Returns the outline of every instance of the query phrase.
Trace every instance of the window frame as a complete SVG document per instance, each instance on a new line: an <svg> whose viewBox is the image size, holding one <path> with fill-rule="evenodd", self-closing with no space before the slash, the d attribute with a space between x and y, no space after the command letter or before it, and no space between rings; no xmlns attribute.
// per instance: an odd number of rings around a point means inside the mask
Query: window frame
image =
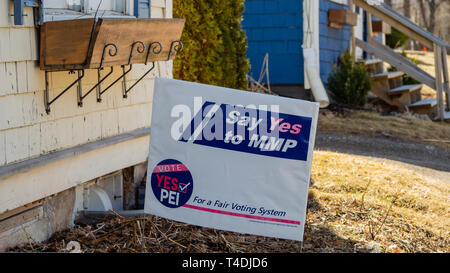
<svg viewBox="0 0 450 273"><path fill-rule="evenodd" d="M50 21L78 19L93 18L96 12L96 8L93 7L97 5L98 0L76 0L66 1L66 5L61 5L61 0L43 0L42 11L43 16L42 23ZM101 18L151 18L151 0L111 0L110 6L114 6L114 9L100 10L97 16ZM69 6L74 3L79 5L77 10ZM141 14L141 10L148 10L148 14ZM123 7L117 11L117 6ZM121 1L120 5L117 5L117 1ZM143 7L141 6L146 4L147 8ZM52 4L57 7L52 8ZM48 1L46 6L46 1Z"/></svg>
<svg viewBox="0 0 450 273"><path fill-rule="evenodd" d="M348 0L328 0L328 1L343 5L349 5L349 4Z"/></svg>

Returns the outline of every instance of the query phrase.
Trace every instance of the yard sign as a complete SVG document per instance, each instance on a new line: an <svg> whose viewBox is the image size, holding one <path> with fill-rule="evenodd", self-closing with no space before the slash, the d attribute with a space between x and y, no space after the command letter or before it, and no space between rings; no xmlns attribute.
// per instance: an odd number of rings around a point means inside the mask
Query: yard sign
<svg viewBox="0 0 450 273"><path fill-rule="evenodd" d="M156 78L152 118L145 206L145 212L151 214L195 225L244 233L302 241L306 212L308 191L318 111L319 107L317 103L168 79Z"/></svg>

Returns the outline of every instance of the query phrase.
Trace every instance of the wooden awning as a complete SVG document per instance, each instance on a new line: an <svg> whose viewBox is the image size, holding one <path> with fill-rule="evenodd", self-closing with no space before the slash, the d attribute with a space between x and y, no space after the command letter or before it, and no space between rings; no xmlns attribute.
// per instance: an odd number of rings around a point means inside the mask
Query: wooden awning
<svg viewBox="0 0 450 273"><path fill-rule="evenodd" d="M184 19L151 19L117 18L101 19L95 20L91 18L85 19L45 22L41 27L40 66L42 70L50 71L86 69L97 69L101 67L142 63L174 59L177 51L173 50L174 42L179 41L182 33L185 21ZM153 54L152 50L159 54Z"/></svg>

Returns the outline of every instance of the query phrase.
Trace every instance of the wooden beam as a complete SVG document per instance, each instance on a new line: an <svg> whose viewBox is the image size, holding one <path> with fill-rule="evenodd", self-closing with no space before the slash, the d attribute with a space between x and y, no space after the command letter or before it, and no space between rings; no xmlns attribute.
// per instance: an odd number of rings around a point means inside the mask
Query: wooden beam
<svg viewBox="0 0 450 273"><path fill-rule="evenodd" d="M435 87L437 94L438 117L439 120L443 121L444 117L444 103L443 94L442 73L442 60L441 47L434 43L433 47L434 51L435 61L436 87Z"/></svg>
<svg viewBox="0 0 450 273"><path fill-rule="evenodd" d="M88 19L84 19L47 22L41 26L41 53L41 68L46 66L70 64L71 65L81 65L85 63L88 51L89 41L90 43L92 29L94 22L93 17Z"/></svg>
<svg viewBox="0 0 450 273"><path fill-rule="evenodd" d="M371 13L367 11L366 14L367 28L369 40L370 42L370 38L373 37L373 28L372 19L372 15Z"/></svg>
<svg viewBox="0 0 450 273"><path fill-rule="evenodd" d="M450 111L450 99L449 74L447 56L447 49L446 47L442 47L442 56L443 70L444 84L444 88L446 95L446 110L449 111Z"/></svg>
<svg viewBox="0 0 450 273"><path fill-rule="evenodd" d="M372 16L370 12L366 11L366 17L367 27L368 43L371 43L373 34L372 25ZM369 58L373 57L372 56L372 55L369 51Z"/></svg>
<svg viewBox="0 0 450 273"><path fill-rule="evenodd" d="M372 28L374 33L379 33L390 34L391 32L391 26L388 24L382 21L373 21L372 24Z"/></svg>
<svg viewBox="0 0 450 273"><path fill-rule="evenodd" d="M436 85L435 79L430 75L418 67L413 63L409 60L403 56L397 53L388 47L371 38L370 37L371 43L364 42L359 39L356 39L357 46L361 48L365 51L376 56L382 60L388 63L409 75L419 81L435 89Z"/></svg>
<svg viewBox="0 0 450 273"><path fill-rule="evenodd" d="M27 223L39 218L42 213L42 207L40 206L38 207L34 207L30 209L24 211L19 214L10 217L0 221L0 233L7 231L16 227L19 227Z"/></svg>
<svg viewBox="0 0 450 273"><path fill-rule="evenodd" d="M357 24L357 14L351 11L344 9L329 9L328 14L329 26L334 27L338 27L344 25L356 26Z"/></svg>
<svg viewBox="0 0 450 273"><path fill-rule="evenodd" d="M127 64L128 62L133 43L136 41L143 41L147 47L152 42L160 42L162 46L160 54L150 54L147 62L162 61L166 61L170 55L170 59L174 59L176 55L173 50L172 46L172 42L180 39L185 23L185 19L122 19L115 18L111 19L100 19L102 22L99 32L94 43L91 60L89 60L88 68L98 68L103 54L104 45L111 42L116 44L119 49L116 56L105 58L104 63L105 66L111 66ZM146 59L146 54L137 54L135 53L130 63L144 63ZM168 53L172 50L171 54Z"/></svg>
<svg viewBox="0 0 450 273"><path fill-rule="evenodd" d="M1 214L0 215L0 222L6 219L14 216L24 212L32 209L38 206L42 205L42 200L38 200L40 201L37 201L21 207L7 211Z"/></svg>
<svg viewBox="0 0 450 273"><path fill-rule="evenodd" d="M180 39L184 25L185 19L141 19L119 18L107 18L99 19L94 28L94 18L46 22L41 28L41 69L49 71L79 69L90 69L99 68L100 64L107 66L125 65L129 63L140 63L162 61L175 58L176 53L173 42ZM161 48L153 48L161 54L147 54L149 48L141 48L142 54L136 53L142 44L138 44L138 48L134 46L138 40L147 47L153 42L161 43ZM116 55L104 55L105 45L113 43L118 51L112 51L112 47L108 48L108 52L114 52ZM131 51L135 56L130 59Z"/></svg>
<svg viewBox="0 0 450 273"><path fill-rule="evenodd" d="M356 60L356 48L355 31L355 26L351 26L351 45L352 61L355 62ZM354 13L355 11L355 6L353 2L353 0L349 0L349 4L351 12Z"/></svg>
<svg viewBox="0 0 450 273"><path fill-rule="evenodd" d="M394 27L411 38L415 40L419 41L426 46L433 49L433 42L427 38L408 27L404 24L398 20L385 14L373 6L370 5L366 2L362 0L354 0L356 5L360 7L365 10L368 14L370 13ZM372 24L368 22L368 27L370 28Z"/></svg>

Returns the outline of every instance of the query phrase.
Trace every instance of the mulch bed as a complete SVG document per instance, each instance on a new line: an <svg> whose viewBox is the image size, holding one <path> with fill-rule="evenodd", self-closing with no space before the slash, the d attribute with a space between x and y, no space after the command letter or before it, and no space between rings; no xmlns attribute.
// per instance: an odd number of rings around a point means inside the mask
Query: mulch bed
<svg viewBox="0 0 450 273"><path fill-rule="evenodd" d="M336 235L322 225L306 224L303 245L297 241L287 240L250 235L205 228L178 222L154 216L127 218L117 215L95 219L95 223L86 224L80 221L72 228L56 233L48 240L42 243L30 242L26 245L8 250L12 252L78 252L76 247L78 244L82 253L214 253L304 253L309 252L313 253L322 252L368 252L368 249L355 247L356 243L350 240L345 240ZM315 204L310 204L313 210Z"/></svg>

